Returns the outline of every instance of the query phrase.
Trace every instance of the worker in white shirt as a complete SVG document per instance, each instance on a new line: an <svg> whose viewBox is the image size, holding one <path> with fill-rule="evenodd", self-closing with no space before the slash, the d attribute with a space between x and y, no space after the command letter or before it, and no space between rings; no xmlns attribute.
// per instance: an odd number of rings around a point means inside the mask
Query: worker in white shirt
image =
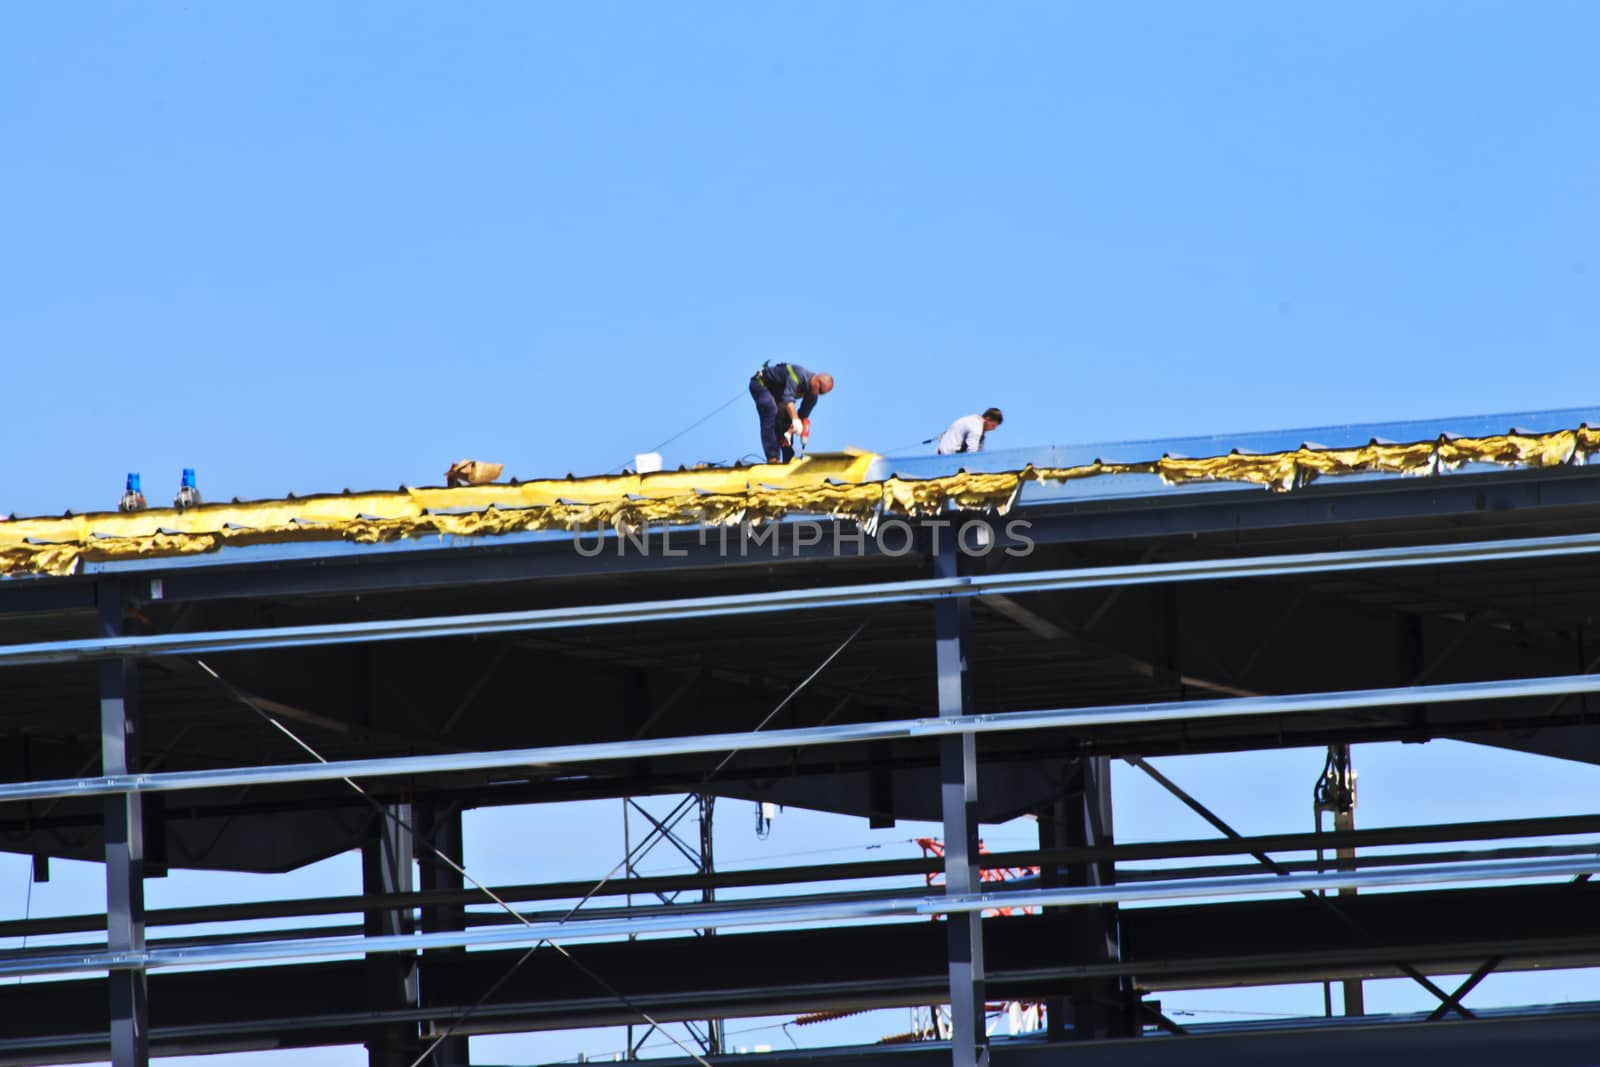
<svg viewBox="0 0 1600 1067"><path fill-rule="evenodd" d="M998 428L1003 423L1003 415L999 408L992 407L981 413L960 417L939 437L937 453L941 455L981 451L986 434Z"/></svg>

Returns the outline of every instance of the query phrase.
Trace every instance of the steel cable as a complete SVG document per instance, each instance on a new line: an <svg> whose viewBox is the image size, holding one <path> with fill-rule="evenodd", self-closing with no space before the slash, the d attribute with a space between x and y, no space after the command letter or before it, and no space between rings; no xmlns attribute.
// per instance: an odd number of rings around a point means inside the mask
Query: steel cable
<svg viewBox="0 0 1600 1067"><path fill-rule="evenodd" d="M541 946L548 945L631 1011L667 1037L676 1046L703 1067L712 1067L705 1059L664 1028L653 1017L555 941L545 937L528 948L473 1004L437 1033L410 1067L419 1067L513 977ZM382 804L354 780L344 775L341 780L371 805L382 816L419 841L444 864L527 928L534 924L399 815ZM690 809L693 794L689 795L614 867L599 879L555 925L565 924L636 857L649 849L662 833L670 832ZM242 690L232 684L201 659L194 662L238 702L244 704L318 762L327 763L327 759ZM759 733L853 642L872 620L870 615L749 732ZM707 784L742 751L734 747L702 778L701 785Z"/></svg>

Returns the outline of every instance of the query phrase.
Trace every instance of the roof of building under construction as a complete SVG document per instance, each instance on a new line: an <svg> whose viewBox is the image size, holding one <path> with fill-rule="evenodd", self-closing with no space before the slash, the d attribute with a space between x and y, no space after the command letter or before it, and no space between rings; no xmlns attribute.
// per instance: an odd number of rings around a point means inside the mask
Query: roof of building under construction
<svg viewBox="0 0 1600 1067"><path fill-rule="evenodd" d="M1197 484L1255 486L1283 492L1319 479L1369 475L1432 475L1487 468L1549 468L1583 464L1600 449L1600 428L1590 428L1581 409L1492 419L1451 419L1378 427L1332 427L1287 434L1000 451L974 455L893 460L862 451L804 456L796 463L543 479L451 488L402 486L396 491L342 493L120 513L102 512L0 521L0 575L70 575L85 563L165 559L252 545L371 544L431 537L454 539L656 525L757 523L804 515L871 522L884 515L929 516L954 508L1006 513L1020 501L1143 495Z"/></svg>

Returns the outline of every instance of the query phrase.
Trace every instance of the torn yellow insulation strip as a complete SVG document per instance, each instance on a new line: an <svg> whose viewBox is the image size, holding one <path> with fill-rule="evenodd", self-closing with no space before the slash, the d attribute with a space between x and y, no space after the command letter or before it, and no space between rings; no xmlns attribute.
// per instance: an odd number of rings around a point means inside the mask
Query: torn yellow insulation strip
<svg viewBox="0 0 1600 1067"><path fill-rule="evenodd" d="M815 454L793 464L545 480L517 484L415 489L206 506L182 512L169 510L0 521L0 575L70 575L81 562L179 556L213 551L227 545L336 540L370 543L433 535L473 537L532 531L561 531L669 524L727 525L775 521L787 515L818 515L872 522L880 515L929 516L950 507L1006 512L1027 481L1057 482L1116 474L1154 474L1170 485L1201 481L1241 482L1284 492L1318 477L1354 473L1429 474L1475 462L1541 468L1577 462L1600 450L1600 431L1584 427L1537 435L1513 434L1337 449L1307 449L1260 455L1232 454L1196 459L1165 457L1152 461L953 475L922 480L863 481L875 456L869 453Z"/></svg>

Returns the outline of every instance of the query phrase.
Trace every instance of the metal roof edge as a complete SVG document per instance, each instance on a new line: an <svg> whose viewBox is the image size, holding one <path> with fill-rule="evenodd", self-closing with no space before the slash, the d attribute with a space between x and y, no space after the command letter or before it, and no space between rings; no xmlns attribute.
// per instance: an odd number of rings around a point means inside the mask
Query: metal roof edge
<svg viewBox="0 0 1600 1067"><path fill-rule="evenodd" d="M1292 451L1311 441L1320 449L1358 447L1378 438L1401 443L1438 439L1442 435L1458 437L1481 437L1508 433L1514 426L1520 433L1541 433L1574 428L1581 424L1600 425L1600 406L1543 410L1298 428L1197 436L1021 447L947 456L929 455L878 458L867 470L867 480L881 480L892 477L923 479L953 474L961 470L990 473L1020 470L1027 466L1064 468L1090 464L1098 459L1108 463L1151 461L1166 455L1198 457L1224 455L1234 451L1267 454Z"/></svg>

